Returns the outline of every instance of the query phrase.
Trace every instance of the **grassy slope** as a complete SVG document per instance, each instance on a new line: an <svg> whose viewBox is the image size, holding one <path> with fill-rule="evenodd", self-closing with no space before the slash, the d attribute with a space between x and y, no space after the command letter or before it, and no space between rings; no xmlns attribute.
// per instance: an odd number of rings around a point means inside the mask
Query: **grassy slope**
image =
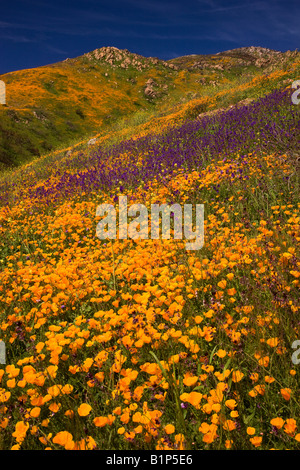
<svg viewBox="0 0 300 470"><path fill-rule="evenodd" d="M154 61L140 57L138 62L134 62L135 55L125 51L122 55L130 61L128 68L123 69L117 55L110 64L105 58L97 59L92 53L52 65L5 74L0 77L7 85L7 106L0 106L0 169L16 166L57 149L71 145L84 138L89 138L98 133L103 135L125 124L130 116L135 116L135 122L148 121L153 115L173 113L176 107L193 99L215 95L221 90L227 94L221 97L218 106L231 104L230 90L240 85L242 90L233 100L243 99L249 92L243 92L243 85L264 74L264 70L253 65L253 60L243 64L239 64L236 57L210 56L197 56L190 58L179 58L168 62ZM148 97L144 95L145 84L150 77L158 84L154 88L157 97ZM285 66L287 70L294 59L287 58ZM274 68L282 68L282 64L278 60L274 62ZM193 66L200 61L204 61L204 68ZM205 104L199 107L199 111L207 111ZM221 65L223 70L211 68L217 64ZM179 69L173 70L168 66L174 65Z"/></svg>
<svg viewBox="0 0 300 470"><path fill-rule="evenodd" d="M124 71L118 71L99 63L92 64L85 56L80 58L48 66L6 74L0 77L5 81L7 88L7 99L8 107L1 107L1 161L5 163L14 162L19 163L32 156L44 153L51 149L73 141L84 135L92 135L96 129L115 121L119 116L132 113L143 106L149 105L142 95L141 90L147 77L145 73L139 78L135 86L126 80L133 74L130 70ZM10 144L12 135L14 136L14 145ZM104 75L109 68L109 78Z"/></svg>

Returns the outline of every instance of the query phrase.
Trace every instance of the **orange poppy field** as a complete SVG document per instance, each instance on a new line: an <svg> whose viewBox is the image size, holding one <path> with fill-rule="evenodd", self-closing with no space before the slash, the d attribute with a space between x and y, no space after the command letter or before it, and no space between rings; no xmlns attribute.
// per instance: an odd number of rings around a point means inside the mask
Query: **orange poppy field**
<svg viewBox="0 0 300 470"><path fill-rule="evenodd" d="M131 136L111 145L104 138L89 148L73 149L72 156L56 151L47 157L47 167L41 158L1 178L0 238L0 338L5 344L6 362L0 365L0 449L25 450L166 450L243 449L247 450L300 449L299 393L300 353L293 345L299 338L300 227L299 172L286 150L299 144L299 108L290 102L291 88L274 89L252 103L201 119L183 119L176 113L136 128ZM202 250L187 251L184 239L98 239L96 209L102 202L116 205L119 195L126 195L130 204L142 203L150 210L152 204L204 204L204 242ZM283 145L264 147L268 134Z"/></svg>

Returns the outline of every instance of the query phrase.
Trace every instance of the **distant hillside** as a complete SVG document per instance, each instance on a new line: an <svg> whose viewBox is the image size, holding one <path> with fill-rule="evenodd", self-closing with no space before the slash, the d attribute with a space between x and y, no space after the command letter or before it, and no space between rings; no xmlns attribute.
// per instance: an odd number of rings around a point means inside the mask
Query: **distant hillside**
<svg viewBox="0 0 300 470"><path fill-rule="evenodd" d="M221 91L240 84L250 82L256 77L265 76L277 70L288 71L291 64L300 58L297 51L283 53L262 48L241 48L212 55L190 55L166 61L155 58L149 58L112 47L102 47L79 57L37 68L8 73L0 76L6 85L6 105L0 105L0 169L17 166L49 152L72 144L82 138L88 139L99 133L104 134L112 129L126 117L144 114L144 120L153 113L168 113L174 110L174 106ZM279 73L278 80L288 79ZM205 107L195 113L208 111ZM290 76L290 80L298 78ZM236 100L243 98L242 94Z"/></svg>

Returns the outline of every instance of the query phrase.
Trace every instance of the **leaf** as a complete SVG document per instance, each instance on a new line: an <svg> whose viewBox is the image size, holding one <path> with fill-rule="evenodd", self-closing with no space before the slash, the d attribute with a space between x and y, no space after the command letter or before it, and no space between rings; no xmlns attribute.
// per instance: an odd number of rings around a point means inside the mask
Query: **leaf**
<svg viewBox="0 0 300 470"><path fill-rule="evenodd" d="M211 364L213 356L218 346L217 344L213 349L210 355L209 362L209 364Z"/></svg>
<svg viewBox="0 0 300 470"><path fill-rule="evenodd" d="M153 351L150 351L151 356L152 355L159 366L166 380L169 382L168 377L166 371L155 354L154 355Z"/></svg>
<svg viewBox="0 0 300 470"><path fill-rule="evenodd" d="M232 358L229 358L224 367L223 372L224 373L227 369L229 365L232 360Z"/></svg>
<svg viewBox="0 0 300 470"><path fill-rule="evenodd" d="M245 425L249 425L247 424L250 423L254 416L256 411L254 407L254 412L253 410L252 414L248 415L247 417L243 417L243 418Z"/></svg>

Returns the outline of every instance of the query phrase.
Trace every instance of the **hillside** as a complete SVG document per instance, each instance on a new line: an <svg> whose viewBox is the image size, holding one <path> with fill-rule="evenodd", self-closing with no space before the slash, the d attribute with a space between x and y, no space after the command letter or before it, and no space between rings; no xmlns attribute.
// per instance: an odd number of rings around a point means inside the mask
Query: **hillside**
<svg viewBox="0 0 300 470"><path fill-rule="evenodd" d="M188 56L164 63L107 47L82 57L34 70L8 74L15 108L6 107L0 112L17 112L15 124L3 121L11 130L11 140L22 131L21 108L27 117L32 115L36 98L52 120L35 118L41 127L28 123L28 142L35 128L53 143L53 150L33 159L30 148L27 163L1 173L0 179L0 450L74 450L147 451L264 450L298 450L300 441L300 330L299 326L300 244L300 106L293 104L291 84L300 74L299 55L250 48L219 53L216 58ZM152 209L172 206L169 236L151 236ZM72 117L92 126L89 136L83 125L72 145L65 138L64 120ZM133 104L124 90L129 78L145 111L124 113ZM98 227L103 225L102 206L116 215L112 232L99 237ZM100 125L102 106L123 109L112 124ZM191 225L184 208L193 206L196 216L200 204L204 209L204 219L193 221L194 240L188 238ZM127 196L128 217L120 223L120 197ZM218 80L218 84L203 84L199 97L195 91L204 70L206 80ZM205 241L200 249L187 249L187 241ZM100 76L104 92L93 99L93 92L99 90ZM179 223L184 230L181 238L174 235ZM20 87L22 73L27 81L27 91ZM159 97L159 89L168 84L166 94ZM51 77L52 92L43 85ZM55 119L57 135L48 123ZM75 112L81 102L82 118ZM264 56L268 64L256 64ZM117 77L114 89L111 79Z"/></svg>
<svg viewBox="0 0 300 470"><path fill-rule="evenodd" d="M83 139L88 139L97 135L104 135L123 125L131 117L138 122L148 122L153 115L173 113L177 107L192 100L206 98L223 91L220 105L227 105L247 97L242 88L251 87L252 80L263 80L262 93L279 85L281 81L286 85L288 79L294 78L290 72L292 64L299 59L299 53L293 52L281 53L258 48L243 48L207 56L193 55L167 61L163 61L156 58L146 58L128 51L110 47L104 47L72 59L67 59L62 62L32 69L8 73L0 76L6 85L6 106L0 106L0 169L14 167L57 149L67 147ZM194 116L209 109L203 104L194 110ZM240 87L239 96L230 97L230 89ZM253 85L257 94L256 81Z"/></svg>

